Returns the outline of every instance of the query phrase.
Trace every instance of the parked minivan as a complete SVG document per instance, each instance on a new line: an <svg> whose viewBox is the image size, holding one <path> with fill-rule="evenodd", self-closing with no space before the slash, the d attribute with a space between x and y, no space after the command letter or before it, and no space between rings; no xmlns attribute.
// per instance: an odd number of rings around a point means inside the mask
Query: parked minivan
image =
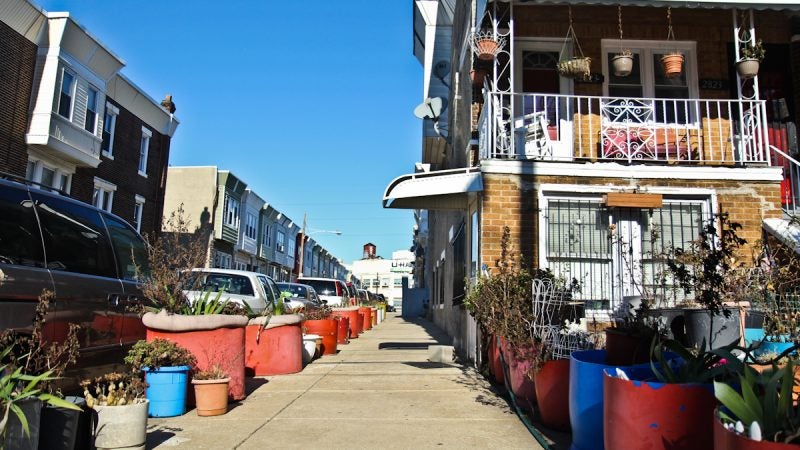
<svg viewBox="0 0 800 450"><path fill-rule="evenodd" d="M128 311L128 306L141 301L141 292L136 278L138 266L142 272L147 270L147 254L145 241L125 220L87 204L50 192L15 182L0 179L0 329L30 330L39 295L45 290L54 291L55 300L50 307L43 332L45 340L58 342L66 338L70 323L78 324L81 349L80 372L72 375L83 377L107 370L110 366L121 363L128 346L145 336L145 330L137 314Z"/></svg>
<svg viewBox="0 0 800 450"><path fill-rule="evenodd" d="M340 280L328 278L303 277L297 279L296 283L304 284L312 286L317 292L321 300L325 300L328 306L334 307L347 306L349 298L349 293L345 282Z"/></svg>

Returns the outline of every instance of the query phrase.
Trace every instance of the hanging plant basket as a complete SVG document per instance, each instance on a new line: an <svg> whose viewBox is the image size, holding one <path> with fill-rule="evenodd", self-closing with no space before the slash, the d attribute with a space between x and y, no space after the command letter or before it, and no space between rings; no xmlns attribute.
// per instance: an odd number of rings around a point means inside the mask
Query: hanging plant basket
<svg viewBox="0 0 800 450"><path fill-rule="evenodd" d="M632 72L633 64L633 56L630 50L624 50L622 53L618 54L612 58L612 66L614 75L618 77L624 77L628 76Z"/></svg>
<svg viewBox="0 0 800 450"><path fill-rule="evenodd" d="M497 36L488 31L479 31L472 35L471 42L473 51L480 60L489 61L494 60L496 56L502 49L505 44L505 38L501 36Z"/></svg>
<svg viewBox="0 0 800 450"><path fill-rule="evenodd" d="M760 61L757 59L746 58L748 59L742 59L736 62L736 69L738 74L741 79L750 79L755 77L758 73L760 66Z"/></svg>
<svg viewBox="0 0 800 450"><path fill-rule="evenodd" d="M574 57L570 59L559 61L557 64L557 70L560 75L567 78L580 79L588 79L591 73L591 58L582 56L580 57Z"/></svg>
<svg viewBox="0 0 800 450"><path fill-rule="evenodd" d="M684 61L684 56L681 54L677 52L665 55L661 58L661 62L665 76L668 78L674 78L679 77L682 73Z"/></svg>

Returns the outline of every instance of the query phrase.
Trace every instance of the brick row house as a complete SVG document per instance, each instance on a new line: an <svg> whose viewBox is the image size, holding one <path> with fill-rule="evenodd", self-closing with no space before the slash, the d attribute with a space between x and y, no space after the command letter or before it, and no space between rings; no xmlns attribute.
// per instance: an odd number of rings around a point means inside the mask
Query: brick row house
<svg viewBox="0 0 800 450"><path fill-rule="evenodd" d="M179 123L174 114L175 109L170 97L161 102L154 100L120 72L125 63L66 13L47 12L24 0L9 0L0 7L0 105L0 170L9 176L28 179L44 189L59 190L65 194L117 214L144 233L160 230L163 198L171 139Z"/></svg>
<svg viewBox="0 0 800 450"><path fill-rule="evenodd" d="M423 102L415 113L423 120L422 157L414 172L394 179L385 189L384 207L416 210L415 252L423 264L416 285L428 288L431 318L451 335L463 354L476 357L476 325L462 304L468 281L493 266L500 255L500 241L504 226L510 227L512 246L531 264L580 281L583 289L576 297L585 302L588 317L605 322L619 311L625 297L645 293L661 307L681 301L678 291L655 281L663 266L659 255L670 248L687 246L713 214L724 212L743 226L739 234L751 244L787 221L798 202L796 118L800 102L800 4L783 0L765 1L516 0L509 1L421 0L414 1L414 54L424 66ZM761 40L767 53L755 78L739 74L735 68L740 50ZM615 67L616 55L628 52L633 65L626 70ZM662 65L662 56L681 54L682 68ZM589 70L577 63L565 63L581 56L591 58ZM494 51L481 47L483 37L500 44Z"/></svg>
<svg viewBox="0 0 800 450"><path fill-rule="evenodd" d="M289 281L295 279L297 275L302 227L266 201L243 181L229 170L221 170L213 166L174 166L168 168L164 210L167 216L181 208L192 229L200 228L209 232L209 252L207 262L208 267L254 271L268 275L277 281ZM325 249L308 236L305 245L304 274L315 276L333 276L344 280L348 273L342 264Z"/></svg>

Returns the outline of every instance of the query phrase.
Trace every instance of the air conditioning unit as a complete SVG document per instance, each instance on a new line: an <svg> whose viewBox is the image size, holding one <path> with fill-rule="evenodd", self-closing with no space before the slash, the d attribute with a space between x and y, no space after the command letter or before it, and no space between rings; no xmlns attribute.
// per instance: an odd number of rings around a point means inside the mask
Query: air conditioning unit
<svg viewBox="0 0 800 450"><path fill-rule="evenodd" d="M285 250L285 248L283 244L277 244L277 250L280 252L284 252Z"/></svg>

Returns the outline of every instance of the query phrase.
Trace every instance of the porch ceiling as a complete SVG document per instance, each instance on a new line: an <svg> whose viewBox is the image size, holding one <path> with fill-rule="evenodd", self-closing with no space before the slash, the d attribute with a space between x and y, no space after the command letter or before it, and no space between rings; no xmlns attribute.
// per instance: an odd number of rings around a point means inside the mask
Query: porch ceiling
<svg viewBox="0 0 800 450"><path fill-rule="evenodd" d="M408 209L447 210L463 210L467 208L468 202L468 193L483 191L482 176L479 168L464 168L460 169L424 172L403 175L394 179L387 187L383 199L383 208Z"/></svg>
<svg viewBox="0 0 800 450"><path fill-rule="evenodd" d="M800 3L796 0L769 0L765 1L753 0L697 0L693 1L681 0L498 0L506 3L512 1L519 4L560 5L568 4L577 5L613 5L651 7L662 7L671 6L677 8L716 8L729 9L733 8L746 9L758 9L791 10L800 11Z"/></svg>

